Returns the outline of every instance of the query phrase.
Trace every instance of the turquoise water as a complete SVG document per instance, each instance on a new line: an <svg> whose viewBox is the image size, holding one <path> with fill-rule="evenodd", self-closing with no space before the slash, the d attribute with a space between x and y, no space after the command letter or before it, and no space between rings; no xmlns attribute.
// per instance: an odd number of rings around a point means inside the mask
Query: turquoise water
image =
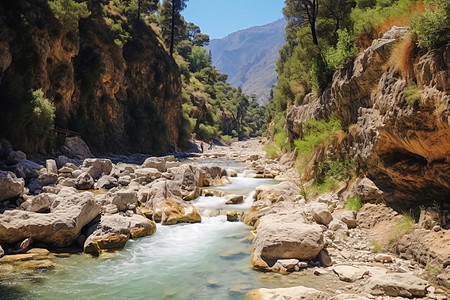
<svg viewBox="0 0 450 300"><path fill-rule="evenodd" d="M158 225L156 233L149 237L129 241L124 250L111 254L102 255L98 258L83 254L74 254L67 258L53 258L55 266L52 270L22 274L17 278L0 280L0 299L240 299L250 290L262 287L278 287L279 283L273 275L269 276L251 269L250 258L251 241L247 238L252 228L242 223L228 223L225 216L209 217L202 216L202 223L167 226ZM238 177L232 179L232 184L219 188L233 190L237 193L246 194L248 190L254 190L257 185L276 183L272 180L254 179ZM207 209L216 209L219 202L224 204L225 200L219 197L202 197L192 202L196 207ZM251 194L244 204L239 205L243 211L251 205Z"/></svg>

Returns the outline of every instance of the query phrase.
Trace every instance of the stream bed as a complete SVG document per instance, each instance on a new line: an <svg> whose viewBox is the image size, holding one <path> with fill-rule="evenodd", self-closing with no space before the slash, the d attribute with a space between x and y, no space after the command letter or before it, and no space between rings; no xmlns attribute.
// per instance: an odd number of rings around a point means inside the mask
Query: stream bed
<svg viewBox="0 0 450 300"><path fill-rule="evenodd" d="M122 251L95 257L84 254L73 254L68 257L58 257L51 259L55 267L41 271L25 272L10 278L6 278L0 274L0 299L224 299L241 299L250 290L263 287L272 288L301 285L321 287L310 274L300 272L294 275L282 275L274 273L265 273L252 270L250 261L251 241L248 237L252 228L240 222L233 223L227 222L225 215L210 217L211 211L230 210L248 210L252 201L252 191L261 184L276 184L274 180L238 177L231 178L232 184L213 188L236 194L244 194L245 203L233 207L225 206L225 199L221 197L200 197L192 202L202 215L202 222L195 224L182 224L171 226L158 225L156 233L151 236L129 241ZM330 290L325 279L322 288Z"/></svg>

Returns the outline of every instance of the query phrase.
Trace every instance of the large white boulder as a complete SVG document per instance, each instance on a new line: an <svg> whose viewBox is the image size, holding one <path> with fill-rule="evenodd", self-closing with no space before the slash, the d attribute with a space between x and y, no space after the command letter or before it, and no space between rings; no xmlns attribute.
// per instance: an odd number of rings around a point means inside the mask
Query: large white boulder
<svg viewBox="0 0 450 300"><path fill-rule="evenodd" d="M86 225L98 215L101 207L95 200L93 194L89 192L79 193L76 190L64 188L53 201L50 213L44 214L18 210L9 210L0 215L0 243L14 244L26 238L31 237L34 241L41 242L53 247L67 247L76 239L80 232L82 227Z"/></svg>
<svg viewBox="0 0 450 300"><path fill-rule="evenodd" d="M261 217L257 225L255 238L253 240L251 259L252 265L257 268L264 269L268 269L274 265L278 259L287 259L310 260L315 258L324 247L324 240L322 228L318 225L310 225L289 216L271 215Z"/></svg>

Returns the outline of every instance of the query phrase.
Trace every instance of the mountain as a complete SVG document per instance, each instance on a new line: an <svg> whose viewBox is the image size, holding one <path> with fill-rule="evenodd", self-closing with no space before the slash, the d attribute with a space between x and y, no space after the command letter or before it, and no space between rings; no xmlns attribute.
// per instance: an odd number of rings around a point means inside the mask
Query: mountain
<svg viewBox="0 0 450 300"><path fill-rule="evenodd" d="M220 71L229 75L228 82L233 86L240 86L245 94L256 94L260 104L267 104L271 86L276 83L277 76L276 69L276 62L278 58L278 51L284 43L284 31L286 24L285 19L281 19L272 23L266 25L253 27L232 33L222 39L214 39L210 42L209 49L211 49L213 63Z"/></svg>

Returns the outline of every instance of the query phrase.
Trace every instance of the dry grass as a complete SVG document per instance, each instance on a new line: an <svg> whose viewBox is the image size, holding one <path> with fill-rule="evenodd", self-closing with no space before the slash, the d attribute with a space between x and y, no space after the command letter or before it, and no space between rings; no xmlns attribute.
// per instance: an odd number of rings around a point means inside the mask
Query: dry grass
<svg viewBox="0 0 450 300"><path fill-rule="evenodd" d="M417 40L417 36L412 32L405 35L402 39L392 51L391 56L389 61L389 65L393 67L397 71L401 73L404 78L408 79L413 77L414 67L414 63L417 57L418 49L416 44Z"/></svg>

